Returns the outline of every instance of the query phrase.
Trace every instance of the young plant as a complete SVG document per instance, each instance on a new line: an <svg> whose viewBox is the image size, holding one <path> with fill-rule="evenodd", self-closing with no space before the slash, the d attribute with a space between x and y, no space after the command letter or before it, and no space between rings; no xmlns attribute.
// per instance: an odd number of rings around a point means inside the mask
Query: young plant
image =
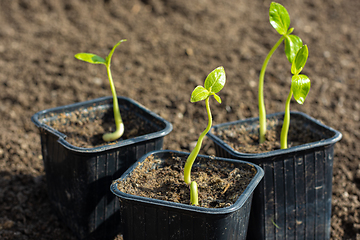
<svg viewBox="0 0 360 240"><path fill-rule="evenodd" d="M197 185L195 181L191 182L191 169L194 162L201 148L202 142L205 136L211 128L212 124L212 118L209 101L211 95L221 104L221 98L217 94L224 86L226 81L226 77L225 72L223 67L218 67L209 74L206 79L203 86L197 86L193 91L191 97L191 102L196 102L200 101L205 100L206 107L208 118L208 124L206 128L199 137L195 147L189 155L185 164L184 171L184 180L187 184L191 184L190 189L190 200L192 205L198 205L198 196Z"/></svg>
<svg viewBox="0 0 360 240"><path fill-rule="evenodd" d="M308 56L308 49L306 45L303 45L297 53L292 63L291 70L292 75L293 73L291 84L291 88L288 96L286 102L284 119L280 139L281 149L287 149L287 141L288 131L290 123L290 102L293 94L295 99L299 104L303 104L308 93L311 85L310 80L306 75L299 74L302 70L306 63Z"/></svg>
<svg viewBox="0 0 360 240"><path fill-rule="evenodd" d="M119 108L117 96L110 68L111 64L111 59L115 49L123 42L128 40L124 39L118 42L112 49L106 58L105 60L101 57L91 53L79 53L75 55L75 59L76 58L83 61L94 64L102 64L106 66L107 72L108 77L113 98L113 110L116 128L115 132L111 133L107 133L103 135L103 140L107 142L114 141L118 139L123 135L124 131L124 125L121 116Z"/></svg>
<svg viewBox="0 0 360 240"><path fill-rule="evenodd" d="M263 90L264 82L264 77L267 65L271 57L275 51L280 45L284 40L285 49L285 53L287 58L290 63L292 63L297 52L303 45L302 41L299 37L295 35L291 35L294 29L292 28L289 29L290 23L290 18L288 13L286 9L280 4L272 2L270 6L269 13L269 19L270 23L277 31L281 36L281 37L278 41L273 47L268 54L263 63L259 77L258 94L259 116L259 123L260 127L259 138L260 143L263 143L265 141L266 129L266 112L265 107Z"/></svg>

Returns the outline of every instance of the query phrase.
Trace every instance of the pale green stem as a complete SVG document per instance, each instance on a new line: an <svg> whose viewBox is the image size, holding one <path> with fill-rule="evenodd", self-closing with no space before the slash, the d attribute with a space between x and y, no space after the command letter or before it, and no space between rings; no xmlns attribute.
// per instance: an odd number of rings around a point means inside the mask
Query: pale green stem
<svg viewBox="0 0 360 240"><path fill-rule="evenodd" d="M194 181L192 181L190 187L190 203L193 205L199 206L197 205L199 205L198 200L198 190L197 183Z"/></svg>
<svg viewBox="0 0 360 240"><path fill-rule="evenodd" d="M210 131L212 124L212 118L209 103L209 98L211 97L207 97L205 101L208 118L208 125L206 129L202 132L198 139L197 143L195 147L192 151L190 155L189 155L185 164L184 171L184 179L185 183L190 184L191 182L191 169L194 162L201 148L202 143L203 139L208 132Z"/></svg>
<svg viewBox="0 0 360 240"><path fill-rule="evenodd" d="M115 123L116 127L116 131L112 133L107 133L103 135L103 140L107 142L116 140L122 136L124 132L124 126L120 113L117 96L110 69L110 60L106 65L108 77L109 78L110 86L113 98L113 108Z"/></svg>
<svg viewBox="0 0 360 240"><path fill-rule="evenodd" d="M290 104L293 93L293 92L291 89L290 92L288 96L286 101L284 118L281 132L280 141L281 149L287 149L287 141L288 133L290 122Z"/></svg>
<svg viewBox="0 0 360 240"><path fill-rule="evenodd" d="M260 74L259 78L258 95L259 115L260 134L259 138L260 143L266 142L265 141L266 129L266 112L265 107L263 90L264 82L264 78L267 65L271 57L275 51L279 46L285 38L285 36L282 36L269 52L265 60L264 61Z"/></svg>

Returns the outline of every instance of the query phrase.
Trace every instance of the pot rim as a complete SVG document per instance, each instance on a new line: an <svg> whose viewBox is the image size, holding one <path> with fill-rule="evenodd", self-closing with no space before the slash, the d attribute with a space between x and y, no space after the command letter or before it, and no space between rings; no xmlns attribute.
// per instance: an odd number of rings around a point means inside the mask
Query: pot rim
<svg viewBox="0 0 360 240"><path fill-rule="evenodd" d="M151 155L162 154L176 154L186 156L188 156L190 153L171 150L155 150L144 155L126 171L123 174L119 179L113 181L110 187L110 189L115 195L121 199L126 199L126 200L139 202L147 204L151 204L163 207L185 211L194 212L205 214L217 215L228 214L236 211L242 207L245 203L251 196L256 187L260 182L264 175L263 169L256 164L244 161L225 158L216 157L203 155L198 155L198 157L206 158L214 160L238 163L248 164L256 168L257 173L250 182L247 187L244 191L239 197L235 203L228 207L220 208L207 208L168 201L133 195L122 192L117 188L118 182L126 178L137 165Z"/></svg>
<svg viewBox="0 0 360 240"><path fill-rule="evenodd" d="M295 111L291 111L290 113L292 116L297 115L304 118L308 121L313 123L320 128L327 131L332 133L334 136L318 141L304 144L292 147L285 149L279 149L267 152L259 153L243 153L235 150L216 135L212 133L212 130L222 127L232 125L249 122L255 122L260 119L257 117L249 118L220 124L213 126L211 130L207 135L216 144L220 146L232 155L234 156L243 158L244 160L251 159L260 159L278 157L276 156L283 155L294 154L298 152L308 151L309 149L313 149L332 145L341 140L342 134L338 131L330 127L325 125L318 120L315 119L304 113ZM268 114L267 118L275 117L280 115L284 116L284 112L276 112L278 113Z"/></svg>
<svg viewBox="0 0 360 240"><path fill-rule="evenodd" d="M73 145L66 141L66 135L49 126L41 121L41 117L48 115L50 113L61 113L65 109L78 109L84 107L89 107L94 106L94 102L99 104L97 106L112 104L112 96L103 97L94 99L56 107L40 111L36 113L31 117L31 121L39 128L42 130L47 131L53 134L59 138L58 141L61 145L70 150L75 152L84 153L96 153L108 151L117 148L122 147L140 142L147 141L152 139L159 138L163 137L171 132L173 128L171 123L161 117L148 109L136 101L132 99L122 96L118 96L118 101L120 100L128 102L136 106L141 110L147 115L163 123L165 125L161 130L147 134L128 139L118 141L108 144L101 146L90 148L78 147Z"/></svg>

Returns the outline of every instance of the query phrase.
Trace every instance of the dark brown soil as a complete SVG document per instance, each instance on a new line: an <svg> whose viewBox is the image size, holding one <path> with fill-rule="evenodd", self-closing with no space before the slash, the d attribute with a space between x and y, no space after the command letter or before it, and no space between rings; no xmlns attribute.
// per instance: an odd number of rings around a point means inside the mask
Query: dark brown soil
<svg viewBox="0 0 360 240"><path fill-rule="evenodd" d="M267 129L265 137L266 141L262 143L259 143L259 125L253 128L247 124L241 125L232 125L228 128L224 129L219 128L212 132L227 144L233 149L238 152L245 153L261 153L281 149L280 136L283 124L283 119L267 119ZM305 125L301 119L291 119L287 137L288 137L287 144L288 148L322 140L322 136L313 131L308 128L304 127ZM259 124L258 121L255 123Z"/></svg>
<svg viewBox="0 0 360 240"><path fill-rule="evenodd" d="M125 0L121 1L101 0L2 0L0 4L0 156L0 239L74 239L71 231L57 219L51 209L47 194L38 131L30 119L35 112L48 108L111 95L104 67L81 62L72 57L79 52L91 52L105 57L116 42L124 38L129 39L115 51L112 63L113 76L118 94L132 98L171 122L174 128L173 132L165 138L164 149L190 151L207 122L204 103L189 103L191 92L198 85L202 84L207 74L218 66L224 66L227 76L227 83L219 94L223 102L210 101L215 124L257 116L257 80L263 59L279 37L268 21L268 9L271 1L255 0L251 1L241 0L214 1L206 0ZM292 100L291 109L301 111L344 133L343 139L335 145L331 230L332 239L360 239L360 133L360 23L359 19L360 1L328 0L285 0L280 2L289 10L294 33L302 38L309 48L309 59L302 73L310 76L312 87L303 106ZM290 67L281 49L277 49L269 63L265 78L265 102L268 113L283 111L291 80ZM201 153L211 155L215 153L212 143L206 138Z"/></svg>
<svg viewBox="0 0 360 240"><path fill-rule="evenodd" d="M140 164L136 167L130 176L123 181L118 181L118 189L126 193L139 196L185 204L190 204L190 191L189 186L184 182L183 169L187 158L177 156L173 156L166 159L158 159L153 156L149 156ZM217 208L228 207L235 203L239 197L244 191L256 173L256 169L247 165L243 165L239 168L230 163L215 161L207 161L203 159L197 159L197 163L193 165L191 179L197 183L199 196L199 206L206 208Z"/></svg>
<svg viewBox="0 0 360 240"><path fill-rule="evenodd" d="M66 135L66 141L76 147L91 148L101 146L107 144L112 144L112 142L104 142L102 136L106 133L114 132L116 128L112 109L106 108L93 111L89 110L77 110L67 114L57 114L53 121L45 123L54 129ZM121 113L123 122L126 127L123 134L120 139L113 141L119 141L137 137L158 131L158 129L150 125L149 121L145 121L140 117L130 111L123 111Z"/></svg>

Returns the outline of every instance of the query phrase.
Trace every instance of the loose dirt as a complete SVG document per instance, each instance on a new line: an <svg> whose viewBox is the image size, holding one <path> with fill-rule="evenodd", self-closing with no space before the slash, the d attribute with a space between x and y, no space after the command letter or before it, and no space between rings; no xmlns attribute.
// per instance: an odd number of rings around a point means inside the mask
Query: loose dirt
<svg viewBox="0 0 360 240"><path fill-rule="evenodd" d="M87 0L5 0L0 2L0 233L0 239L75 239L72 233L53 213L47 195L38 131L30 119L33 114L44 109L111 95L105 68L78 61L72 56L79 52L91 52L105 57L118 40L128 38L115 52L111 63L117 94L132 98L172 123L174 130L165 138L164 149L190 151L199 134L203 131L207 122L204 103L190 103L191 91L203 82L208 73L219 66L224 66L227 76L227 83L220 93L223 103L211 102L214 124L257 116L257 81L262 62L268 52L280 37L268 22L269 0L229 0L225 1L211 0L141 0L105 1ZM359 1L329 0L285 0L280 2L289 10L294 34L300 36L309 47L309 58L303 72L310 77L312 86L308 97L302 106L292 100L291 109L301 111L344 133L343 139L335 145L331 230L332 239L360 239L360 87L359 78L360 40ZM268 114L283 111L291 80L290 65L287 61L282 49L278 49L270 61L265 77L265 102ZM212 143L206 138L201 153L209 155L215 154Z"/></svg>
<svg viewBox="0 0 360 240"><path fill-rule="evenodd" d="M159 159L151 155L138 165L126 179L122 181L118 181L118 189L123 192L128 194L162 200L185 204L190 204L190 194L189 185L184 182L183 170L187 158L174 155L163 159ZM198 190L198 206L206 208L218 208L229 207L234 204L245 190L256 173L256 169L252 166L245 164L234 165L233 163L218 161L199 157L192 168L191 180L197 182Z"/></svg>

